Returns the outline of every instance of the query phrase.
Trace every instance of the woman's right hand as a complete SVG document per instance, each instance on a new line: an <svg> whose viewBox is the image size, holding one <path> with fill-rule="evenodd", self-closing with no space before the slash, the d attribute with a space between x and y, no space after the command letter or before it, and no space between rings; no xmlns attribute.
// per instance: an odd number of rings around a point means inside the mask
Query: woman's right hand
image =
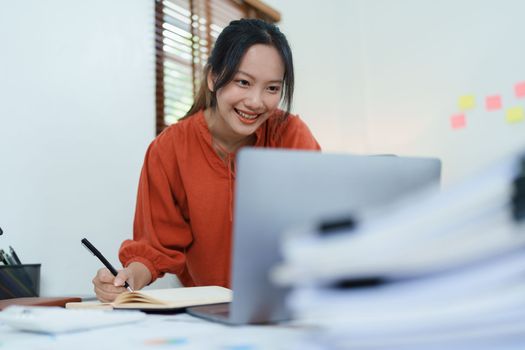
<svg viewBox="0 0 525 350"><path fill-rule="evenodd" d="M144 264L137 262L133 262L127 267L119 271L118 272L117 276L113 276L111 272L106 268L99 269L92 281L94 285L94 290L98 299L103 302L112 302L118 295L127 290L124 286L125 281L129 284L133 290L139 290L151 282L151 274L148 268Z"/></svg>

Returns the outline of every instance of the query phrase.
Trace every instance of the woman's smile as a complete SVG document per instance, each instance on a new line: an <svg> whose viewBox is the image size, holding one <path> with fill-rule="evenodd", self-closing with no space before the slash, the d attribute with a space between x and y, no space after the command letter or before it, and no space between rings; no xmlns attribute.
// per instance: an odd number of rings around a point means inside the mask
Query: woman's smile
<svg viewBox="0 0 525 350"><path fill-rule="evenodd" d="M246 124L252 124L256 122L259 116L263 115L262 114L250 113L244 112L236 108L234 108L234 110L236 113L240 121Z"/></svg>

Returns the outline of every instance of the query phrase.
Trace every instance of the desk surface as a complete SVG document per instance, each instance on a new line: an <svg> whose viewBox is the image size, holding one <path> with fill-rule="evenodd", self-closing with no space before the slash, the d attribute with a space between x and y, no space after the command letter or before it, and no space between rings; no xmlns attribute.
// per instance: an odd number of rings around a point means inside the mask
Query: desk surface
<svg viewBox="0 0 525 350"><path fill-rule="evenodd" d="M213 349L230 350L299 349L318 350L310 344L306 347L312 336L312 330L308 331L304 328L280 325L276 326L230 326L209 322L184 314L170 316L148 315L145 320L136 323L84 331L54 335L37 334L17 331L5 325L0 324L0 350L17 350L24 349L55 350L67 349L69 350L92 349L100 350L107 349L116 350L120 349L127 350L143 349L147 350L162 349Z"/></svg>

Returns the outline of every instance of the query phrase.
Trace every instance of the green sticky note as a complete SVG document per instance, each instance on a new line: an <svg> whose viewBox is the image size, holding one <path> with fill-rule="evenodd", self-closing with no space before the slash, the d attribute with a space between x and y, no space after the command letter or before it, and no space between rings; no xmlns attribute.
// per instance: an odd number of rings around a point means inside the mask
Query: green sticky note
<svg viewBox="0 0 525 350"><path fill-rule="evenodd" d="M459 98L458 104L460 109L463 110L473 109L475 106L475 96L471 95L464 95Z"/></svg>
<svg viewBox="0 0 525 350"><path fill-rule="evenodd" d="M515 107L514 107L507 109L506 114L506 121L509 123L514 123L523 121L525 118L523 107L519 106Z"/></svg>

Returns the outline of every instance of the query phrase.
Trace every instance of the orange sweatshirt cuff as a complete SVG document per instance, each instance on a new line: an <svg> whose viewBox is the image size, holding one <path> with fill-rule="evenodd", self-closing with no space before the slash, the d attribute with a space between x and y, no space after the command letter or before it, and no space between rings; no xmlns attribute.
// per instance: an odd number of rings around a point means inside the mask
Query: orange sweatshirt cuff
<svg viewBox="0 0 525 350"><path fill-rule="evenodd" d="M147 267L151 274L151 280L149 284L153 283L159 276L158 272L155 268L151 261L148 260L143 257L137 256L135 256L131 258L126 262L125 267L129 266L132 262L138 262L143 264Z"/></svg>

